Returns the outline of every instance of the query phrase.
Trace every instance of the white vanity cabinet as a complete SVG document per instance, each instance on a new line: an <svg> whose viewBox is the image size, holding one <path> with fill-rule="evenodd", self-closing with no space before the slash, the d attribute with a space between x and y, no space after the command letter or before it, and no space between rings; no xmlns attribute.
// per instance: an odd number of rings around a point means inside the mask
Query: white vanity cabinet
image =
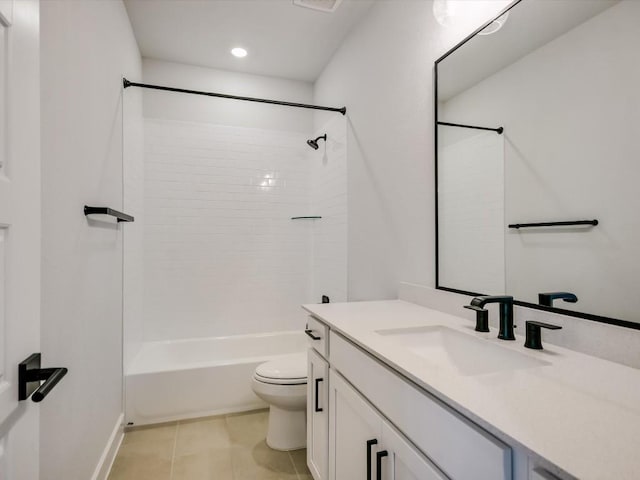
<svg viewBox="0 0 640 480"><path fill-rule="evenodd" d="M512 480L512 455L510 447L478 427L447 406L413 384L332 330L330 334L331 353L330 358L330 391L334 394L333 378L336 371L354 387L375 409L386 420L388 425L393 425L420 451L444 472L448 478L455 480ZM330 461L331 466L331 453L335 451L331 444L333 438L331 426L334 422L339 425L342 420L330 411ZM332 480L345 480L350 477L336 477Z"/></svg>
<svg viewBox="0 0 640 480"><path fill-rule="evenodd" d="M513 480L511 448L477 426L357 346L316 319L312 319L314 334L321 333L322 340L310 340L308 376L307 421L307 462L315 480Z"/></svg>
<svg viewBox="0 0 640 480"><path fill-rule="evenodd" d="M307 464L315 480L326 480L328 469L329 443L328 437L329 419L329 363L314 349L309 347L308 354L307 405Z"/></svg>
<svg viewBox="0 0 640 480"><path fill-rule="evenodd" d="M338 374L333 369L330 373L329 428L329 442L332 454L329 458L329 480L351 479L382 480L446 480L444 476L373 408Z"/></svg>
<svg viewBox="0 0 640 480"><path fill-rule="evenodd" d="M551 345L541 351L524 349L521 336L517 342L502 342L492 334L476 333L470 320L401 300L303 306L313 316L309 326L318 340L309 340L316 351L311 354L312 375L330 379L319 386L327 389L328 400L322 404L324 419L320 427L315 419L309 422L310 467L316 480L378 480L378 472L382 480L438 479L459 480L565 480L640 479L640 374L638 370ZM321 445L326 445L327 470L316 467ZM314 405L316 389L309 388L309 405ZM378 453L387 451L380 459L381 469L376 469Z"/></svg>

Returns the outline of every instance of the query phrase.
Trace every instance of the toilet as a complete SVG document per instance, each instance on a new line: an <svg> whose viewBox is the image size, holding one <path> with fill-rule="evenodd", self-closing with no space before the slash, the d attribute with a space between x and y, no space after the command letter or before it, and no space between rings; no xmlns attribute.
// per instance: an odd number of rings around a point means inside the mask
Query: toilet
<svg viewBox="0 0 640 480"><path fill-rule="evenodd" d="M270 405L266 443L272 449L284 451L300 449L306 447L306 406L307 384L307 355L306 352L284 355L277 359L259 365L254 372L252 386L255 394Z"/></svg>

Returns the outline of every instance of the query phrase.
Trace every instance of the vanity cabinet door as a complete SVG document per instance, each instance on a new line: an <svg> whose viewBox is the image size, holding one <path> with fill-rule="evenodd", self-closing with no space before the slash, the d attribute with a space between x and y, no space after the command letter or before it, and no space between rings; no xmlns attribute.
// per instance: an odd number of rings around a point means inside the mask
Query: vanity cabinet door
<svg viewBox="0 0 640 480"><path fill-rule="evenodd" d="M383 422L382 429L382 445L388 454L382 461L383 480L446 480L446 478L435 466L387 422Z"/></svg>
<svg viewBox="0 0 640 480"><path fill-rule="evenodd" d="M381 432L382 422L381 418L340 375L331 368L330 373L329 426L329 480L376 480L375 469L376 454L381 448Z"/></svg>
<svg viewBox="0 0 640 480"><path fill-rule="evenodd" d="M314 480L327 480L328 476L329 420L329 391L328 387L329 381L329 364L311 347L308 352L307 414L307 463Z"/></svg>

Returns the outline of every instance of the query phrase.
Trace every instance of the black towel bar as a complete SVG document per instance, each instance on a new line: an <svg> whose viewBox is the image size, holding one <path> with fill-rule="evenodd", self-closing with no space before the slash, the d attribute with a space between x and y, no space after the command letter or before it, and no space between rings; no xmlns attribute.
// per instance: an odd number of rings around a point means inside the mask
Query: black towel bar
<svg viewBox="0 0 640 480"><path fill-rule="evenodd" d="M568 221L546 222L531 223L513 224L509 224L507 227L517 229L521 228L536 227L541 227L564 226L589 225L594 226L598 225L598 219L592 220L584 220Z"/></svg>

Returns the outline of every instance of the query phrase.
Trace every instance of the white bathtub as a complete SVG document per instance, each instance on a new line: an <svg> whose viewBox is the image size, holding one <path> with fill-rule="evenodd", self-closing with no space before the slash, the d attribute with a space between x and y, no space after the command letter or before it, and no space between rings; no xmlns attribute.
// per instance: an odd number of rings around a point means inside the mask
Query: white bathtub
<svg viewBox="0 0 640 480"><path fill-rule="evenodd" d="M285 354L305 351L307 347L306 337L303 332L293 331L223 337L145 343L132 362L130 369L125 375L126 422L140 425L261 408L267 406L253 392L251 387L252 375L257 365Z"/></svg>

